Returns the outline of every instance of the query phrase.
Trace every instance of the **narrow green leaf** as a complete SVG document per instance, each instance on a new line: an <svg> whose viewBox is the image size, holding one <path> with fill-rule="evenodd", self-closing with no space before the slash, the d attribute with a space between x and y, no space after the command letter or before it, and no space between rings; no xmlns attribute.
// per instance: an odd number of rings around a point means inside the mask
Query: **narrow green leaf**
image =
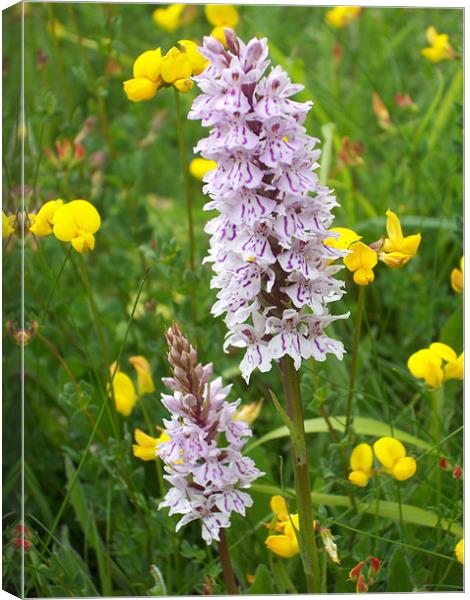
<svg viewBox="0 0 470 600"><path fill-rule="evenodd" d="M402 508L403 522L433 528L439 524L445 530L449 530L452 534L462 537L462 528L458 523L452 522L452 523L445 519L440 519L434 512L411 505L406 504L402 504ZM375 515L377 511L379 517L398 520L400 515L400 509L398 503L390 501L378 501L378 511L374 499L370 503L364 502L359 502L358 507L359 511L362 512ZM312 501L315 505L351 507L349 496L313 492L311 493ZM294 491L291 489L282 490L276 486L272 485L258 484L252 484L252 490L269 495L286 494L294 496Z"/></svg>
<svg viewBox="0 0 470 600"><path fill-rule="evenodd" d="M360 435L379 437L390 435L390 428L388 424L374 419L361 417L356 417L353 422L355 432ZM267 442L284 437L288 437L289 433L287 426L283 426L275 429L254 441L246 447L248 451ZM410 444L425 450L430 450L433 446L425 441L399 429L394 429L394 437L395 437L406 444ZM305 420L305 430L307 434L314 433L328 433L328 429L323 417ZM333 416L329 418L334 429L341 432L344 430L345 416Z"/></svg>

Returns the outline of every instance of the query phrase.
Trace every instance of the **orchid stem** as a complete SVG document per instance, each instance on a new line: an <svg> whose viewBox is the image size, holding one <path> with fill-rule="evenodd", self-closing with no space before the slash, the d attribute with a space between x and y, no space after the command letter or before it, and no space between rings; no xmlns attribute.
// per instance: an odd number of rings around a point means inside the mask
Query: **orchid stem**
<svg viewBox="0 0 470 600"><path fill-rule="evenodd" d="M361 331L363 309L365 301L365 286L359 286L358 297L356 309L355 325L350 376L348 395L346 417L346 421L344 433L345 438L348 434L352 417L352 412L357 365L357 361L359 352L359 346Z"/></svg>
<svg viewBox="0 0 470 600"><path fill-rule="evenodd" d="M322 581L317 547L315 537L315 531L313 525L314 517L311 499L311 491L303 412L298 375L292 359L287 355L280 360L288 414L297 432L300 442L291 439L292 456L296 495L299 518L299 538L303 565L307 583L307 593L321 593Z"/></svg>
<svg viewBox="0 0 470 600"><path fill-rule="evenodd" d="M221 562L224 580L226 585L227 591L230 595L236 595L240 593L236 584L231 561L229 549L225 532L222 528L220 532L219 553Z"/></svg>

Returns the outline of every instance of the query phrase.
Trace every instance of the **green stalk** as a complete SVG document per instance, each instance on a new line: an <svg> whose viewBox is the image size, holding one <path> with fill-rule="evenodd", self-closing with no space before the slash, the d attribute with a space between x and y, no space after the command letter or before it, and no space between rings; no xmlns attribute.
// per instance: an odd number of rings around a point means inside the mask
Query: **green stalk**
<svg viewBox="0 0 470 600"><path fill-rule="evenodd" d="M225 532L222 528L220 532L219 553L221 562L224 580L226 585L228 594L233 595L239 594L238 588L236 584L232 566L230 556L229 549Z"/></svg>
<svg viewBox="0 0 470 600"><path fill-rule="evenodd" d="M359 286L357 306L356 309L356 314L351 366L348 394L346 417L346 421L344 433L345 438L348 434L352 416L352 410L357 366L357 362L359 350L359 345L361 332L362 316L365 300L365 286Z"/></svg>
<svg viewBox="0 0 470 600"><path fill-rule="evenodd" d="M299 513L299 538L302 560L307 583L307 592L312 593L321 593L322 583L318 554L313 525L314 517L311 499L311 491L306 441L305 435L303 411L300 393L299 379L292 358L285 356L280 360L288 414L296 431L296 438L291 437L292 456L298 515Z"/></svg>
<svg viewBox="0 0 470 600"><path fill-rule="evenodd" d="M179 92L174 88L175 96L176 118L177 128L178 144L184 185L187 214L188 228L188 233L190 256L189 262L191 271L194 271L195 267L194 233L194 227L192 207L192 198L187 164L185 143L183 129Z"/></svg>

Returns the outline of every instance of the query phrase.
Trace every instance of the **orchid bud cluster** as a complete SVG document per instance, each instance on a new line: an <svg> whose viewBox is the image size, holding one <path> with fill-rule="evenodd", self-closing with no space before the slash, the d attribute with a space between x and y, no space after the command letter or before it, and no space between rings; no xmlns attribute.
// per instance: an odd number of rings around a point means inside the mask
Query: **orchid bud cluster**
<svg viewBox="0 0 470 600"><path fill-rule="evenodd" d="M208 545L214 540L219 541L219 530L230 526L231 512L237 512L244 516L246 511L253 503L251 496L242 490L249 488L252 482L263 474L257 469L253 460L242 456L241 451L247 437L251 436L251 430L246 422L234 419L240 400L229 403L226 399L232 386L224 386L220 377L212 380L212 364L203 366L199 363L196 351L181 333L177 326L173 325L166 334L169 350L168 359L173 371L173 377L163 379L164 383L174 393L162 395L162 402L171 414L171 420L164 420L165 431L170 440L158 444L158 455L165 463L166 478L172 486L158 508L169 507L169 514L183 514L176 527L176 531L191 521L200 520L202 525L202 536Z"/></svg>
<svg viewBox="0 0 470 600"><path fill-rule="evenodd" d="M332 235L328 230L333 221L332 209L338 205L330 190L321 184L316 173L320 151L315 147L319 140L309 137L303 125L312 102L301 103L290 99L303 88L291 82L286 72L279 65L266 73L270 64L266 39L252 39L246 46L231 30L225 29L227 48L212 37L206 37L199 51L209 62L209 66L194 79L202 92L195 100L188 118L201 120L203 126L211 128L209 136L198 143L195 149L205 158L216 162L218 166L205 174L203 192L212 198L205 206L206 210L216 209L220 214L206 225L206 232L211 234L209 254L204 261L213 262L214 275L211 286L220 290L212 310L215 317L224 314L228 330L225 346L246 347L246 353L239 367L247 383L253 370L269 371L273 361L289 354L299 370L302 359L312 358L324 361L328 352L341 359L344 353L344 345L324 334L325 327L337 318L329 315L326 305L341 298L344 283L332 277L343 267L332 264L334 260L348 253L323 243Z"/></svg>

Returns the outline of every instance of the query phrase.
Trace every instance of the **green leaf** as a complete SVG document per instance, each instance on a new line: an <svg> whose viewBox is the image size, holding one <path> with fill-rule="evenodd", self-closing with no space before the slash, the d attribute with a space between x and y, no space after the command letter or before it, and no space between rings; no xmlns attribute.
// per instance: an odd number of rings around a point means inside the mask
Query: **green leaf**
<svg viewBox="0 0 470 600"><path fill-rule="evenodd" d="M390 435L390 426L384 422L369 418L360 417L356 417L353 422L355 432L360 435L379 437ZM246 447L248 452L257 446L279 438L288 437L289 433L288 428L284 426L275 429L254 441ZM394 437L398 439L404 443L413 445L424 450L431 450L432 445L420 439L399 429L394 429ZM328 433L328 429L323 417L305 420L305 431L307 434L314 433ZM338 431L343 432L346 416L332 416L330 419L333 428Z"/></svg>
<svg viewBox="0 0 470 600"><path fill-rule="evenodd" d="M434 512L411 505L405 504L401 504L403 521L407 523L433 528L439 525L444 530L449 530L452 534L462 537L462 528L458 523L439 518ZM370 503L359 501L358 508L359 512L371 514L398 521L400 517L400 507L398 503L384 500L379 501L377 507L374 499ZM338 506L347 507L351 507L351 502L349 496L312 492L311 497L314 505ZM282 490L276 486L260 484L252 484L253 491L264 493L268 495L295 495L294 490L288 489Z"/></svg>
<svg viewBox="0 0 470 600"><path fill-rule="evenodd" d="M264 564L260 564L256 572L255 580L247 590L247 594L274 594L275 592L271 576L267 568Z"/></svg>
<svg viewBox="0 0 470 600"><path fill-rule="evenodd" d="M388 570L388 581L387 592L409 592L413 591L413 584L411 578L411 572L410 567L404 555L403 550L398 548L395 551L390 562Z"/></svg>

